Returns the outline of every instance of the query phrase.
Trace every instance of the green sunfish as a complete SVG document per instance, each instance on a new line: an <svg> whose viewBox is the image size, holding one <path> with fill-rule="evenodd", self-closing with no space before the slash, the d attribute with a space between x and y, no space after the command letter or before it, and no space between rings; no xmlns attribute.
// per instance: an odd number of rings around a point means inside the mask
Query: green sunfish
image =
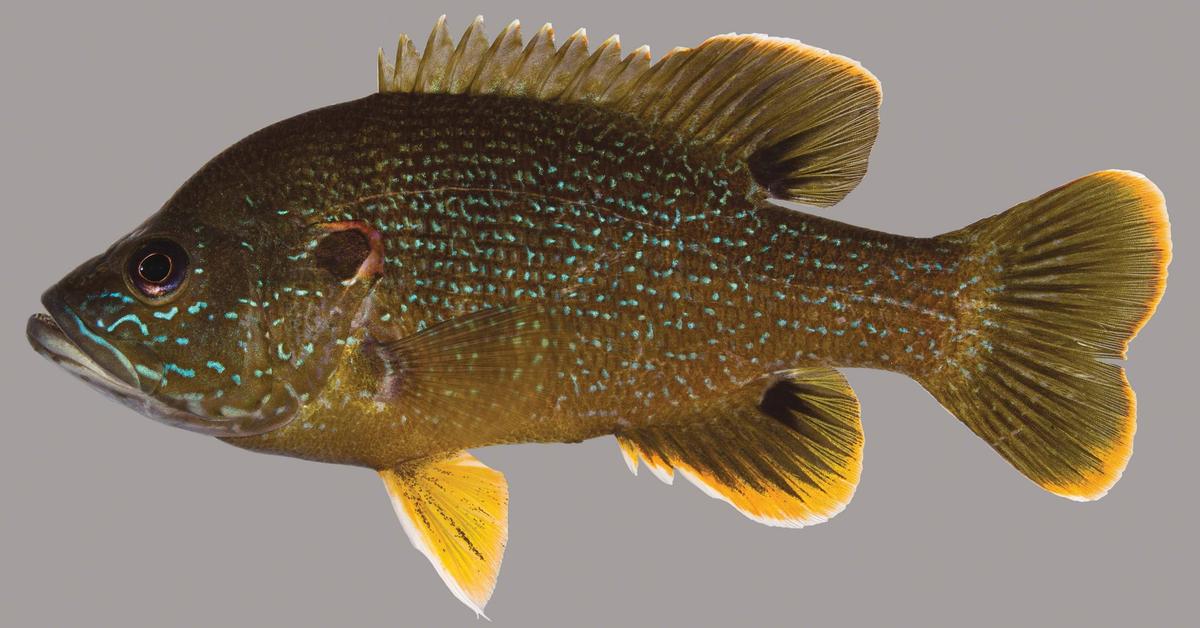
<svg viewBox="0 0 1200 628"><path fill-rule="evenodd" d="M549 24L524 44L516 21L489 41L478 18L456 43L441 19L421 52L403 35L394 61L379 53L379 93L298 115L252 134L205 164L147 221L47 290L26 331L34 349L95 387L152 418L256 451L372 468L379 473L406 532L458 598L479 614L492 594L507 538L506 479L466 451L500 443L571 442L611 435L634 473L642 463L667 483L678 473L758 522L791 528L823 522L845 508L859 481L863 442L858 401L837 367L869 367L907 374L1026 477L1050 492L1080 501L1100 498L1118 480L1130 456L1135 428L1134 394L1116 360L1153 312L1165 288L1171 241L1164 198L1141 174L1115 170L1090 174L985 220L934 238L916 238L873 231L771 204L772 198L829 207L847 195L865 174L878 127L881 90L875 78L854 61L792 40L758 35L720 35L652 62L645 47L623 56L616 36L590 52L583 30L556 46Z"/></svg>

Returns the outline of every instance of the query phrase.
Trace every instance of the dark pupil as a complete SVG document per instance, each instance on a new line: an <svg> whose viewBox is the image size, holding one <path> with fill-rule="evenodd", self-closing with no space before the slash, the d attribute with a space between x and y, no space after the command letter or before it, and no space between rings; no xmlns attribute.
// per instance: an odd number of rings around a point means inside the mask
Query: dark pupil
<svg viewBox="0 0 1200 628"><path fill-rule="evenodd" d="M155 284L164 282L170 276L173 266L171 258L166 254L157 252L153 252L145 256L140 262L137 269L140 277L146 281Z"/></svg>

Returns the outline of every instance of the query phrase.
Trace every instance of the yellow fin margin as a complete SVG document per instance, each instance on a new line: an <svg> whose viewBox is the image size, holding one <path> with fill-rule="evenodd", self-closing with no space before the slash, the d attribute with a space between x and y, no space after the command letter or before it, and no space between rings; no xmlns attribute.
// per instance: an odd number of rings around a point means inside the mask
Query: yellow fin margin
<svg viewBox="0 0 1200 628"><path fill-rule="evenodd" d="M831 368L793 369L774 381L755 381L719 403L691 417L676 417L676 425L629 430L616 436L628 466L636 473L637 460L643 461L661 479L668 482L675 470L712 497L725 501L752 520L776 527L801 527L826 521L844 509L854 494L861 473L863 440L857 399L843 377Z"/></svg>
<svg viewBox="0 0 1200 628"><path fill-rule="evenodd" d="M967 299L978 311L964 310L964 326L979 325L980 334L966 336L944 365L918 378L942 404L1019 471L1047 491L1081 502L1102 498L1121 477L1131 456L1136 426L1136 398L1123 369L1104 360L1124 359L1129 343L1152 315L1164 293L1171 254L1170 228L1163 194L1150 180L1135 171L1107 170L1087 175L997 215L940 238L984 253L989 266L977 288L980 297Z"/></svg>

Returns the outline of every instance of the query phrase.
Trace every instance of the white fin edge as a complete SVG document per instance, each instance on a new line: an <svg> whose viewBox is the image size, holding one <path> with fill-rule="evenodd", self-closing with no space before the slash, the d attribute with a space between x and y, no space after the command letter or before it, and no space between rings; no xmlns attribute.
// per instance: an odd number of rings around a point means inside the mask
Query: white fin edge
<svg viewBox="0 0 1200 628"><path fill-rule="evenodd" d="M475 612L476 616L492 621L486 615L483 610L486 602L482 605L473 600L459 584L445 569L439 560L435 556L432 549L416 527L403 501L388 491L390 501L406 535L414 547L431 563L446 586L457 599Z"/></svg>
<svg viewBox="0 0 1200 628"><path fill-rule="evenodd" d="M379 473L396 516L410 543L428 560L451 593L478 616L492 621L483 611L496 587L496 581L504 555L504 547L508 542L508 487L502 474L464 450L443 459L430 459L411 462L394 469L380 469ZM477 544L487 537L473 537L470 516L476 517L475 525L484 522L484 530L494 530L498 535L492 537L491 550L497 553L482 582L486 587L473 587L474 593L470 592L443 563L433 545L438 540L425 530L435 534L440 530L436 526L422 527L416 519L416 512L421 509L442 514L442 520L457 528L457 536L469 543L472 537ZM442 495L414 494L414 488L428 482L430 468L442 468L451 481L468 479L468 489L487 489L489 485L499 493L498 509L488 513L488 501L482 500L471 504L464 510L438 498L458 494L471 497L488 497L487 491L480 494L469 490L461 493L452 489ZM464 468L482 469L469 477L458 476ZM449 544L450 556L458 546ZM446 486L438 481L429 486ZM480 545L481 550L487 552L484 545ZM457 518L467 514L467 519Z"/></svg>
<svg viewBox="0 0 1200 628"><path fill-rule="evenodd" d="M797 529L823 523L844 510L849 500L843 502L832 512L825 516L816 516L809 518L796 518L782 519L753 514L745 510L720 493L716 489L696 475L685 468L676 468L679 474L685 478L704 493L710 497L727 503L745 517L758 523L773 527L790 528Z"/></svg>

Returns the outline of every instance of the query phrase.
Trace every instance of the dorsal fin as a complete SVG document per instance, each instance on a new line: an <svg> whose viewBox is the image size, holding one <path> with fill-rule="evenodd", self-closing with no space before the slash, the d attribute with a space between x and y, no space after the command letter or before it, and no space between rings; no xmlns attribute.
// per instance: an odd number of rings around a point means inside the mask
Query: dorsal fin
<svg viewBox="0 0 1200 628"><path fill-rule="evenodd" d="M443 17L436 23L423 53L418 53L409 36L401 35L394 64L379 50L379 92L486 94L568 103L586 103L633 116L653 127L673 131L680 139L717 148L726 158L746 163L757 182L772 196L822 206L835 204L865 176L868 156L877 133L881 91L875 78L855 61L786 38L730 34L711 37L695 48L676 48L653 65L645 45L622 58L619 39L611 36L589 55L586 33L580 28L560 46L555 45L553 28L547 23L523 46L518 21L510 23L489 45L481 18L477 17L455 45Z"/></svg>

